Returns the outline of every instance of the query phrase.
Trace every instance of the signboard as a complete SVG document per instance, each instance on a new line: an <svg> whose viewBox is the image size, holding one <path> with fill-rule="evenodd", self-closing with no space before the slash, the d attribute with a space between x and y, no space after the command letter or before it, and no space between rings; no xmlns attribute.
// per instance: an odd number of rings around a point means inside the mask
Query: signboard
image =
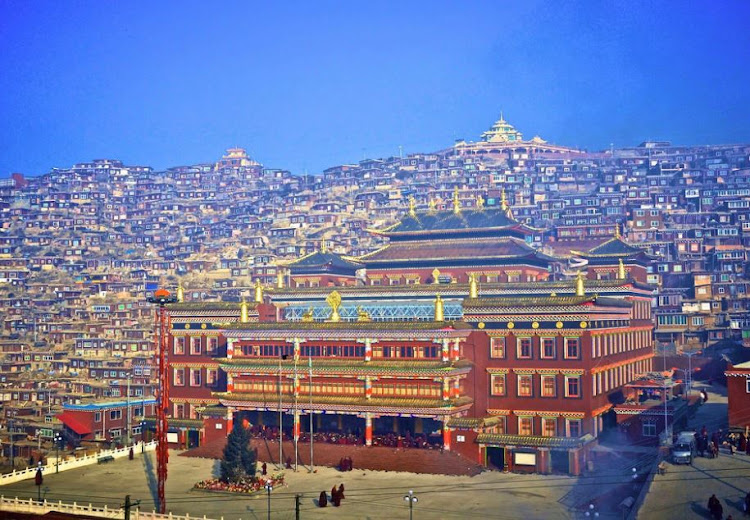
<svg viewBox="0 0 750 520"><path fill-rule="evenodd" d="M167 442L170 443L177 443L179 442L178 437L178 433L168 432L167 435Z"/></svg>
<svg viewBox="0 0 750 520"><path fill-rule="evenodd" d="M526 453L514 452L514 464L519 465L536 465L536 453Z"/></svg>

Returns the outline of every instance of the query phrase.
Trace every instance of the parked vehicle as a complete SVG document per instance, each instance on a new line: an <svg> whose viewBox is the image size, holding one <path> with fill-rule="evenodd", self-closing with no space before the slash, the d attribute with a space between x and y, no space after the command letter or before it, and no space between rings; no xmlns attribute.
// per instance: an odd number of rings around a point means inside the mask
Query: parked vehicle
<svg viewBox="0 0 750 520"><path fill-rule="evenodd" d="M680 433L677 440L674 444L672 450L672 460L674 464L691 464L693 459L696 455L697 451L696 432L692 431L686 431Z"/></svg>

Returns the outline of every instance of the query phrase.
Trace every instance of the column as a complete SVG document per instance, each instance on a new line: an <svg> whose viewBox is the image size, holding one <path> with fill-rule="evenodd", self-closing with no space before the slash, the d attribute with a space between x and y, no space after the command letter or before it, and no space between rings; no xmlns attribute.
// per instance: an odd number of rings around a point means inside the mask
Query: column
<svg viewBox="0 0 750 520"><path fill-rule="evenodd" d="M450 385L449 380L446 376L446 378L443 378L442 383L443 387L442 392L442 397L444 401L446 401L450 399Z"/></svg>
<svg viewBox="0 0 750 520"><path fill-rule="evenodd" d="M294 411L293 433L293 437L295 442L299 441L300 433L300 412L297 410Z"/></svg>
<svg viewBox="0 0 750 520"><path fill-rule="evenodd" d="M300 390L301 379L298 374L294 374L293 379L294 396L299 398Z"/></svg>
<svg viewBox="0 0 750 520"><path fill-rule="evenodd" d="M365 361L367 362L371 361L372 355L372 344L371 346L372 341L369 337L364 339L365 347Z"/></svg>
<svg viewBox="0 0 750 520"><path fill-rule="evenodd" d="M447 338L443 338L442 341L442 361L444 362L448 362L449 360L449 339Z"/></svg>
<svg viewBox="0 0 750 520"><path fill-rule="evenodd" d="M581 449L575 449L569 451L569 472L571 476L579 476L581 473Z"/></svg>
<svg viewBox="0 0 750 520"><path fill-rule="evenodd" d="M370 376L365 376L365 396L367 400L371 399L372 393L372 381Z"/></svg>
<svg viewBox="0 0 750 520"><path fill-rule="evenodd" d="M233 427L233 414L234 410L232 408L228 408L226 414L225 418L227 426L227 435L232 431Z"/></svg>
<svg viewBox="0 0 750 520"><path fill-rule="evenodd" d="M538 448L537 455L537 472L541 474L548 474L550 471L549 462L550 464L550 454L548 448Z"/></svg>
<svg viewBox="0 0 750 520"><path fill-rule="evenodd" d="M444 451L450 451L451 447L451 429L447 425L448 420L446 417L443 427L443 447Z"/></svg>
<svg viewBox="0 0 750 520"><path fill-rule="evenodd" d="M234 383L233 379L234 379L233 375L231 373L227 373L227 392L230 393L234 391Z"/></svg>
<svg viewBox="0 0 750 520"><path fill-rule="evenodd" d="M506 446L504 449L504 455L505 467L506 471L513 472L513 452L514 446Z"/></svg>
<svg viewBox="0 0 750 520"><path fill-rule="evenodd" d="M234 348L234 340L230 338L230 339L227 340L227 359L231 359L233 358Z"/></svg>
<svg viewBox="0 0 750 520"><path fill-rule="evenodd" d="M452 360L457 362L460 358L460 338L455 338L453 342Z"/></svg>
<svg viewBox="0 0 750 520"><path fill-rule="evenodd" d="M459 377L455 377L453 382L452 395L453 398L458 398L460 395L460 379Z"/></svg>
<svg viewBox="0 0 750 520"><path fill-rule="evenodd" d="M293 356L295 361L299 361L300 355L300 344L301 342L299 338L294 338L293 341Z"/></svg>
<svg viewBox="0 0 750 520"><path fill-rule="evenodd" d="M373 429L372 420L372 416L369 412L365 414L365 446L372 446Z"/></svg>

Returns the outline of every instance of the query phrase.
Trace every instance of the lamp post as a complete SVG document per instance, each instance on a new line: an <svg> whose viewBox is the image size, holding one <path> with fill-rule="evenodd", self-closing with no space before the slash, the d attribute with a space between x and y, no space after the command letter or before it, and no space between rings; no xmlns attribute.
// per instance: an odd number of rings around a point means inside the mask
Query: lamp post
<svg viewBox="0 0 750 520"><path fill-rule="evenodd" d="M597 518L600 516L599 512L595 510L595 507L593 503L589 503L588 510L586 510L585 515L587 517L593 517Z"/></svg>
<svg viewBox="0 0 750 520"><path fill-rule="evenodd" d="M271 518L271 493L273 489L273 487L270 482L266 482L265 488L267 492L267 519L270 520Z"/></svg>
<svg viewBox="0 0 750 520"><path fill-rule="evenodd" d="M41 461L38 461L37 471L35 477L35 484L38 490L38 502L42 503L41 502L41 488L43 481L43 477L42 472L43 470Z"/></svg>
<svg viewBox="0 0 750 520"><path fill-rule="evenodd" d="M55 445L56 451L56 469L55 473L59 473L59 453L60 445L62 441L62 436L60 432L55 432L54 437L53 437Z"/></svg>
<svg viewBox="0 0 750 520"><path fill-rule="evenodd" d="M141 420L141 439L142 455L145 451L145 432L146 424L147 424L145 420Z"/></svg>
<svg viewBox="0 0 750 520"><path fill-rule="evenodd" d="M687 392L689 397L690 393L692 389L692 373L693 375L692 366L692 357L703 352L699 350L694 352L685 352L683 351L682 355L688 356L689 364L688 373L687 377L688 381L688 385Z"/></svg>
<svg viewBox="0 0 750 520"><path fill-rule="evenodd" d="M413 520L413 505L418 502L418 499L414 494L413 490L409 490L408 494L403 497L405 501L409 503L409 516L410 520Z"/></svg>

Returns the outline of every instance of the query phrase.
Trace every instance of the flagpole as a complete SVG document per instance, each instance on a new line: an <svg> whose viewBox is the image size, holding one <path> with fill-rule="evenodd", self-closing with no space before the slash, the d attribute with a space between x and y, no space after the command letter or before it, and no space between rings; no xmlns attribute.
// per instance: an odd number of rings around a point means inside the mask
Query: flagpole
<svg viewBox="0 0 750 520"><path fill-rule="evenodd" d="M298 468L298 446L299 432L301 431L298 413L298 389L297 356L294 357L294 377L293 381L294 387L294 401L293 424L293 435L295 455L295 466L294 471L296 472Z"/></svg>
<svg viewBox="0 0 750 520"><path fill-rule="evenodd" d="M310 472L313 472L314 468L313 459L313 449L314 427L314 416L312 406L312 391L313 387L312 376L312 355L309 358L309 390L310 412Z"/></svg>

